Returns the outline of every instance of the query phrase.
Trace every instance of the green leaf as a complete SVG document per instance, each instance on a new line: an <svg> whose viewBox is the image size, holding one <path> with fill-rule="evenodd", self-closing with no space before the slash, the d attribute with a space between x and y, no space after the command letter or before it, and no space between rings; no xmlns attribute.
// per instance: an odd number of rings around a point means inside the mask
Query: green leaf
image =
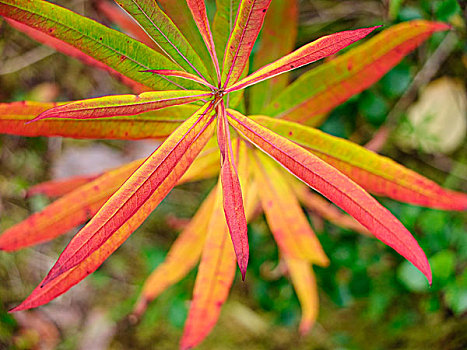
<svg viewBox="0 0 467 350"><path fill-rule="evenodd" d="M200 57L210 72L214 72L215 67L214 66L209 53L198 28L197 27L186 1L162 0L157 0L157 2L164 11L171 19L187 39L190 44ZM214 74L211 78L215 78ZM210 80L211 84L214 80Z"/></svg>

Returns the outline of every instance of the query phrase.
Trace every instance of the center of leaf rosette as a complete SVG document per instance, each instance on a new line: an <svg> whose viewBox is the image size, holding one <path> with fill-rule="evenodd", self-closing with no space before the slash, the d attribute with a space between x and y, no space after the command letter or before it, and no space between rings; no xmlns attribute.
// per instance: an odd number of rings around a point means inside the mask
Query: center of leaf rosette
<svg viewBox="0 0 467 350"><path fill-rule="evenodd" d="M222 99L225 94L225 89L223 88L219 88L213 91L214 101L215 99L216 104Z"/></svg>

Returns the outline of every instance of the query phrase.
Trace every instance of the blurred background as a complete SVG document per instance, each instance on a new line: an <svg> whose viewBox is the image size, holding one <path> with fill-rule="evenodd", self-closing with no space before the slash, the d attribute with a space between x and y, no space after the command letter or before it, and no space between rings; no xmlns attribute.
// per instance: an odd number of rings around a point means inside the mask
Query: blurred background
<svg viewBox="0 0 467 350"><path fill-rule="evenodd" d="M433 271L433 285L430 289L422 275L392 250L375 240L337 227L309 215L331 263L327 269L315 267L320 295L320 315L312 331L306 336L299 336L300 306L289 280L280 273L277 248L261 216L250 225L250 260L246 283L237 276L217 325L199 349L408 349L467 349L467 257L466 214L427 209L380 198L381 202L394 213L415 236L429 258ZM388 28L391 24L418 18L449 22L455 29L450 34L437 33L386 75L381 81L334 110L321 128L326 132L364 144L370 142L382 153L448 188L467 192L466 97L465 89L467 73L466 2L453 0L317 1L300 1L299 45L335 31L381 24ZM59 299L34 311L10 314L6 311L24 299L44 276L75 231L48 243L13 253L0 252L0 349L175 349L181 336L196 275L196 270L160 296L136 325L128 318L146 277L161 262L184 222L191 217L216 181L208 180L176 187L136 233L93 274ZM46 206L50 200L42 196L23 198L27 188L42 181L111 168L153 151L153 142L93 141L53 138L29 138L0 135L0 232ZM38 44L0 20L0 102L22 100L65 101L130 91L106 73L90 67ZM110 25L89 0L58 1L63 6Z"/></svg>

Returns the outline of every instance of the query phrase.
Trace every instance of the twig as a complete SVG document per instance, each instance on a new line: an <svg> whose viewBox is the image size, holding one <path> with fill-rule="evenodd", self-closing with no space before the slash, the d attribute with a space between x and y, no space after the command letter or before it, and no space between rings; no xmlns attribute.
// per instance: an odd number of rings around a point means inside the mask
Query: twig
<svg viewBox="0 0 467 350"><path fill-rule="evenodd" d="M31 65L57 52L49 47L39 46L21 55L6 60L0 69L0 75L4 75L14 73Z"/></svg>

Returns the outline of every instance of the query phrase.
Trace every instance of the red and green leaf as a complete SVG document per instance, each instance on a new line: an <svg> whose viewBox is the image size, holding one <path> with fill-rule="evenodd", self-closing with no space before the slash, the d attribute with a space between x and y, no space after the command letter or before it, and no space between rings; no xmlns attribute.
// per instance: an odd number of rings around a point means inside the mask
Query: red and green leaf
<svg viewBox="0 0 467 350"><path fill-rule="evenodd" d="M146 45L154 49L157 49L157 45L139 25L136 21L132 18L117 5L112 2L105 0L98 0L96 5L100 13L101 13L111 21L119 26L119 28L129 35L135 39L140 41Z"/></svg>
<svg viewBox="0 0 467 350"><path fill-rule="evenodd" d="M243 279L245 278L249 255L248 232L242 196L242 192L233 154L228 123L224 105L222 100L217 109L218 121L217 137L221 156L221 175L220 177L222 185L223 205L225 216L237 258L237 260Z"/></svg>
<svg viewBox="0 0 467 350"><path fill-rule="evenodd" d="M34 0L0 0L0 16L14 20L41 32L51 37L66 43L71 46L123 75L148 87L160 90L173 89L177 82L172 82L163 77L149 75L140 71L145 70L162 68L167 69L177 69L177 65L159 53L138 41L131 38L124 34L106 27L88 18L46 1Z"/></svg>
<svg viewBox="0 0 467 350"><path fill-rule="evenodd" d="M240 78L247 64L256 39L261 29L268 8L270 4L271 0L241 0L236 19L233 29L228 40L224 56L221 80L224 88L231 86Z"/></svg>
<svg viewBox="0 0 467 350"><path fill-rule="evenodd" d="M252 67L254 71L291 52L295 46L298 23L298 11L297 0L273 0L268 10L260 36L257 50L253 57ZM250 113L261 113L266 106L271 102L271 99L286 87L289 81L289 74L285 73L254 85L250 87L249 109Z"/></svg>
<svg viewBox="0 0 467 350"><path fill-rule="evenodd" d="M204 91L196 90L176 90L174 91L157 91L145 92L138 95L115 95L72 102L52 108L40 114L33 122L47 118L91 119L120 116L132 116L146 112L189 103L201 100L212 95Z"/></svg>
<svg viewBox="0 0 467 350"><path fill-rule="evenodd" d="M210 73L214 73L215 71L213 62L199 30L188 5L186 1L162 0L157 0L158 4L171 19L177 27L183 34L200 57ZM211 78L210 82L214 82L215 75L211 74Z"/></svg>
<svg viewBox="0 0 467 350"><path fill-rule="evenodd" d="M24 24L11 19L6 18L6 20L12 27L26 34L33 39L56 50L66 55L77 59L88 65L99 68L108 72L128 86L137 92L149 91L151 89L143 85L112 68L106 64L81 51L73 46L67 43L38 30L32 28Z"/></svg>
<svg viewBox="0 0 467 350"><path fill-rule="evenodd" d="M299 203L277 165L273 161L261 154L257 153L255 174L257 183L263 184L260 192L259 190L259 195L268 224L281 252L289 257L307 261L323 266L327 266L329 261L324 252L306 217L301 208Z"/></svg>
<svg viewBox="0 0 467 350"><path fill-rule="evenodd" d="M216 51L214 42L211 31L204 0L186 0L187 4L192 14L197 26L197 28L202 37L210 55L211 59L216 71L217 78L219 81L220 73L219 66Z"/></svg>
<svg viewBox="0 0 467 350"><path fill-rule="evenodd" d="M388 158L377 154L349 141L325 133L319 130L296 123L263 116L254 116L253 119L262 125L285 137L297 143L336 168L369 191L377 195L383 195L401 201L429 207L452 210L463 210L467 208L467 195L444 189L432 181L408 169Z"/></svg>
<svg viewBox="0 0 467 350"><path fill-rule="evenodd" d="M189 42L172 21L163 11L159 6L155 0L117 0L117 3L136 20L150 37L160 48L166 55L184 70L190 73L197 75L205 80L208 75L207 70L202 61L196 52L191 46Z"/></svg>
<svg viewBox="0 0 467 350"><path fill-rule="evenodd" d="M291 53L259 69L255 72L242 79L230 87L227 92L239 90L262 81L303 66L311 63L336 53L337 52L355 42L365 37L378 27L370 27L349 31L345 31L332 34L322 37L317 40L307 44Z"/></svg>
<svg viewBox="0 0 467 350"><path fill-rule="evenodd" d="M217 57L220 63L223 61L224 54L226 45L233 28L236 18L239 5L241 0L216 0L216 10L213 22L213 39L215 44Z"/></svg>
<svg viewBox="0 0 467 350"><path fill-rule="evenodd" d="M364 90L380 79L383 75L396 65L407 55L435 32L442 31L449 29L447 24L422 20L417 20L396 25L382 32L358 47L351 50L343 55L324 64L304 74L279 94L262 113L314 126L321 119L317 117L329 112L352 96Z"/></svg>
<svg viewBox="0 0 467 350"><path fill-rule="evenodd" d="M424 252L410 233L387 209L382 206L362 188L336 169L308 151L285 138L265 128L259 124L235 111L229 109L228 114L231 125L252 142L280 163L289 171L311 187L319 192L351 215L380 240L394 249L417 267L427 278L431 284L431 270Z"/></svg>
<svg viewBox="0 0 467 350"><path fill-rule="evenodd" d="M160 147L150 156L146 160L106 203L93 218L71 241L47 276L45 283L49 282L80 263L100 247L113 235L121 231L129 236L147 217L157 206L176 184L208 141L213 131L213 117L210 112L211 104L206 104L172 133Z"/></svg>
<svg viewBox="0 0 467 350"><path fill-rule="evenodd" d="M213 90L215 87L203 79L193 74L182 71L160 69L158 70L151 70L145 71L155 74L162 75L160 76L176 77L189 80L205 86Z"/></svg>

